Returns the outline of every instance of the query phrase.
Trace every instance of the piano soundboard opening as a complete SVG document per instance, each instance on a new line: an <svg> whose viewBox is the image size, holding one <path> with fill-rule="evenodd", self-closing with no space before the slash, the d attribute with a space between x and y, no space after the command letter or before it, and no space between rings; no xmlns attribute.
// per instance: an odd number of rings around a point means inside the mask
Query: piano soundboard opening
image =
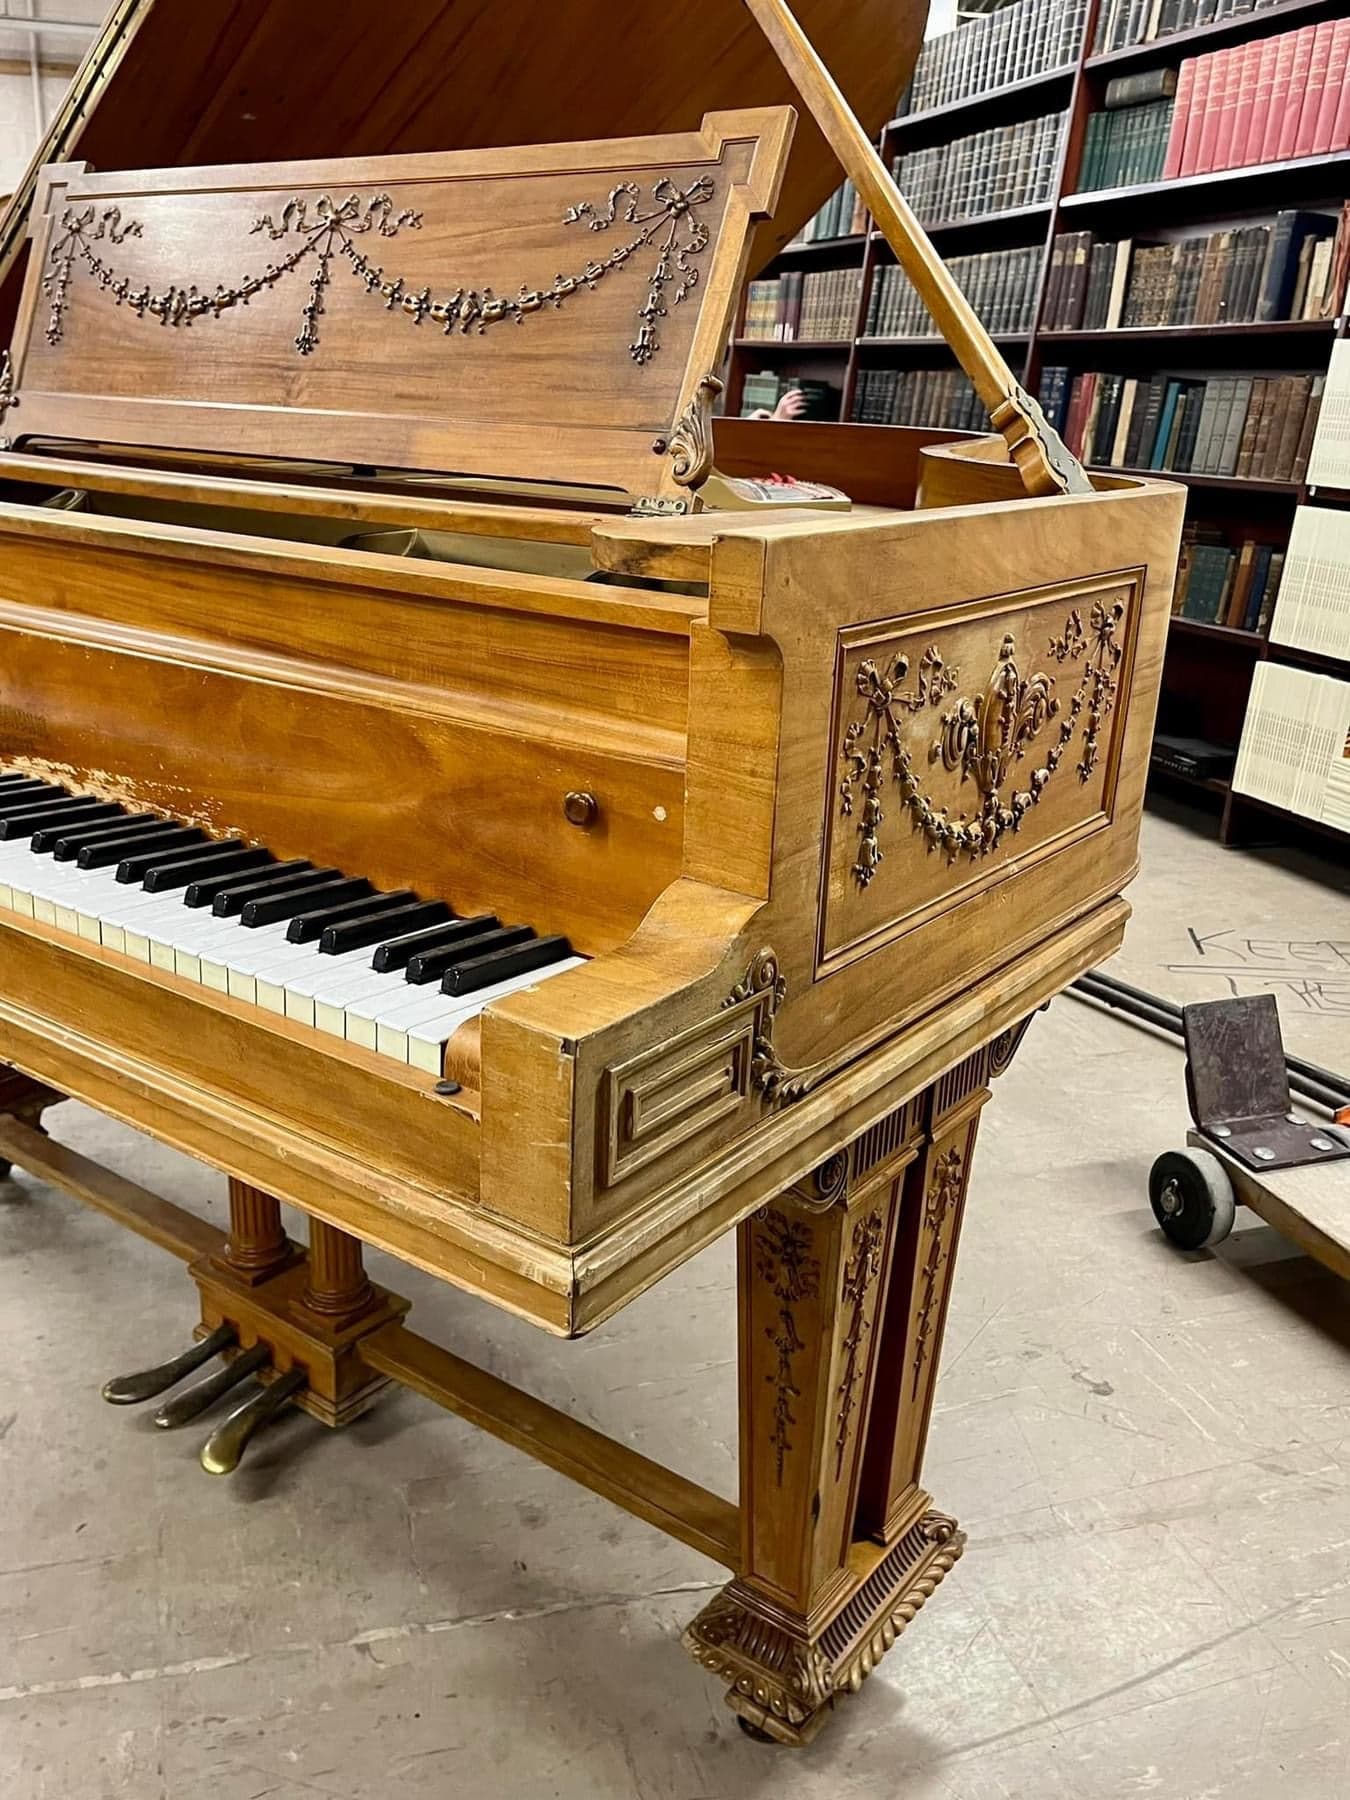
<svg viewBox="0 0 1350 1800"><path fill-rule="evenodd" d="M45 923L161 970L441 1079L447 1068L447 1044L491 1003L583 964L567 939L485 913L459 917L447 902L405 889L381 891L363 877L301 858L282 858L241 838L217 838L173 818L70 792L58 784L17 771L0 774L0 909Z"/></svg>

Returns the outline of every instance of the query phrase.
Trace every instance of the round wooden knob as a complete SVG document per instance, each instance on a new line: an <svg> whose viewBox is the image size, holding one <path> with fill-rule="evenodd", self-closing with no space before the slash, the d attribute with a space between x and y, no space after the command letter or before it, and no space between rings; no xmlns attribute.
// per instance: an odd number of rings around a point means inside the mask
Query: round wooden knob
<svg viewBox="0 0 1350 1800"><path fill-rule="evenodd" d="M585 791L572 790L566 794L564 802L564 813L568 821L578 827L589 827L597 820L599 810L598 803L594 795Z"/></svg>

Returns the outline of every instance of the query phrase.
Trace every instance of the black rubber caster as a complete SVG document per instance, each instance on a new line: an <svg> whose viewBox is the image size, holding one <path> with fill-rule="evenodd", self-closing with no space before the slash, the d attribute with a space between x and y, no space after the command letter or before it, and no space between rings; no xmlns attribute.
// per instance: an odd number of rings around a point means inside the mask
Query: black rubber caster
<svg viewBox="0 0 1350 1800"><path fill-rule="evenodd" d="M1225 1239L1232 1230L1235 1216L1235 1198L1231 1182L1220 1160L1205 1149L1163 1152L1153 1163L1149 1177L1149 1194L1153 1212L1164 1235L1179 1248L1191 1251L1212 1247Z"/></svg>
<svg viewBox="0 0 1350 1800"><path fill-rule="evenodd" d="M764 1730L738 1714L737 1723L744 1734L755 1742L770 1745L776 1744L777 1740Z"/></svg>

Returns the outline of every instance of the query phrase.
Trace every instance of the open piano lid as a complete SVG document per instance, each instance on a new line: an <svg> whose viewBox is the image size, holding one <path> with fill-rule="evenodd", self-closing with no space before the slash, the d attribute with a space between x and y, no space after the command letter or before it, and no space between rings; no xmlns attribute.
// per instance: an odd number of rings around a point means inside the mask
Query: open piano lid
<svg viewBox="0 0 1350 1800"><path fill-rule="evenodd" d="M0 341L9 341L37 172L43 165L80 159L94 169L118 170L431 153L696 130L707 112L799 104L793 85L741 0L702 0L682 8L660 0L408 0L379 6L364 0L116 0L0 224ZM888 119L919 51L926 0L798 0L795 11L869 134ZM774 218L757 229L749 268L761 266L821 205L840 180L838 165L811 118L801 118Z"/></svg>

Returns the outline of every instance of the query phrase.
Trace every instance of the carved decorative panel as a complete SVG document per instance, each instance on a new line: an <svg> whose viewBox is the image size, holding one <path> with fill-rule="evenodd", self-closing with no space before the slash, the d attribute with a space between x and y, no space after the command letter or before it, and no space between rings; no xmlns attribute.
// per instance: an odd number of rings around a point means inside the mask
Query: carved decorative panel
<svg viewBox="0 0 1350 1800"><path fill-rule="evenodd" d="M1136 572L990 598L947 610L846 628L838 639L819 929L819 962L827 967L904 933L976 892L1109 824L1113 808L1140 586Z"/></svg>

